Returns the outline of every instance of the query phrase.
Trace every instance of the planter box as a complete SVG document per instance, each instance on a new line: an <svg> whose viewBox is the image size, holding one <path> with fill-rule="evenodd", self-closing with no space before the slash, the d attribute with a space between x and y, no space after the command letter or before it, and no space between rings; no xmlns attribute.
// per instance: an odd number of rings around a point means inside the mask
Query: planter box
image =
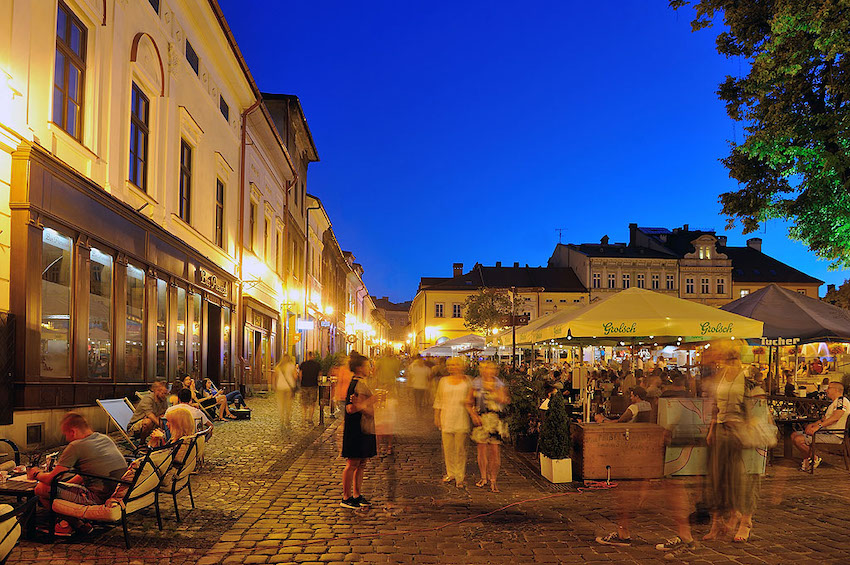
<svg viewBox="0 0 850 565"><path fill-rule="evenodd" d="M551 459L541 453L539 456L540 460L541 474L548 480L553 483L561 483L572 482L572 459L568 458L564 459Z"/></svg>

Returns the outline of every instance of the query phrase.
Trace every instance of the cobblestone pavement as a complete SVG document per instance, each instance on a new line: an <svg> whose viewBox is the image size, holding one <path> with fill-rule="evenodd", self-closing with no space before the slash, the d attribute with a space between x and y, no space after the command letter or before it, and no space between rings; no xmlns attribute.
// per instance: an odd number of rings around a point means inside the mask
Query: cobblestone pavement
<svg viewBox="0 0 850 565"><path fill-rule="evenodd" d="M551 485L540 478L529 458L505 450L499 495L471 487L464 490L438 483L443 471L439 439L427 416L419 421L411 410L401 410L394 455L370 460L363 489L376 505L370 510L351 511L339 507L342 460L338 457L341 428L337 419L325 427L301 425L282 435L272 399L255 399L253 421L219 424L209 448L206 465L195 484L196 509L188 511L188 500L181 501L186 516L182 524L175 524L170 502L164 503L165 531L158 533L152 511L131 516L132 550L125 550L119 527L67 542L25 541L13 553L11 562L70 563L194 563L198 565L242 563L628 563L671 562L653 546L676 534L665 504L671 496L666 483L654 480L643 493L638 484L625 482L610 490L577 490L575 486ZM832 466L824 465L812 476L798 472L789 462L779 461L765 478L753 532L747 545L727 541L699 542L696 549L671 556L674 563L849 563L850 519L846 486L849 476L837 459ZM593 538L615 530L616 503L626 497L638 508L632 528L633 546L625 548L598 545ZM471 448L468 469L470 484L479 477ZM707 532L707 526L694 526L697 539ZM687 481L693 501L699 485Z"/></svg>

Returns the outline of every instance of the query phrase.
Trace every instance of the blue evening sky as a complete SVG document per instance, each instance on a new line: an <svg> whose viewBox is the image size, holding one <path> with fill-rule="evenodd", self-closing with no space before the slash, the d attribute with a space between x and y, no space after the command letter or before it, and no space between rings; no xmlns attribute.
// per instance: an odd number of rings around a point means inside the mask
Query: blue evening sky
<svg viewBox="0 0 850 565"><path fill-rule="evenodd" d="M714 91L725 75L741 72L738 60L721 58L714 49L714 30L691 33L689 12L674 13L663 0L529 2L525 4L501 0L450 2L395 1L365 2L218 0L261 90L299 96L322 161L311 166L307 190L323 200L342 248L353 252L363 268L370 293L397 301L412 299L421 276L451 276L451 263L513 264L545 265L563 228L563 242L597 241L606 233L615 242L628 241L628 223L671 228L684 225L725 230L717 195L735 187L719 159L727 154L727 140L741 139L741 127L728 119ZM727 232L730 245L744 245L747 237L762 237L764 252L828 283L842 284L848 272L830 270L800 243L787 239L786 225L772 220L760 233L744 236L738 228Z"/></svg>

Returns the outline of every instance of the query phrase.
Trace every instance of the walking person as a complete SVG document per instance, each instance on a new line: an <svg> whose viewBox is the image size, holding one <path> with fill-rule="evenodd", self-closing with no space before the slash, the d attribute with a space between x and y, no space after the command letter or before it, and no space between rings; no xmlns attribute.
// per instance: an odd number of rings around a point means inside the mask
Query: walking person
<svg viewBox="0 0 850 565"><path fill-rule="evenodd" d="M481 479L474 484L481 489L489 483L491 492L499 492L496 481L500 466L500 452L501 444L507 436L507 428L504 418L508 397L505 385L497 376L498 368L496 364L488 361L481 364L479 368L479 377L473 380L468 400L474 427L471 436L477 447L477 458Z"/></svg>
<svg viewBox="0 0 850 565"><path fill-rule="evenodd" d="M314 416L318 400L319 375L321 371L321 367L315 356L314 352L308 350L307 355L307 360L302 363L299 368L299 377L301 393L302 416L305 421L312 425L314 421Z"/></svg>
<svg viewBox="0 0 850 565"><path fill-rule="evenodd" d="M465 372L465 363L462 358L454 357L447 361L448 376L441 378L437 388L434 405L435 413L435 424L441 431L446 473L441 481L448 483L454 480L458 488L464 488L467 446L467 442L470 429L470 410L467 403L470 392L470 382Z"/></svg>
<svg viewBox="0 0 850 565"><path fill-rule="evenodd" d="M365 381L371 374L371 360L352 351L349 363L349 368L352 374L347 393L343 426L342 455L347 461L342 477L343 483L343 498L339 506L355 509L372 505L362 494L362 487L365 464L368 459L377 455L377 447L374 424L374 405L376 398Z"/></svg>
<svg viewBox="0 0 850 565"><path fill-rule="evenodd" d="M284 354L274 368L275 376L275 390L278 402L281 427L282 431L288 429L291 420L292 404L292 398L296 384L296 367L289 354Z"/></svg>
<svg viewBox="0 0 850 565"><path fill-rule="evenodd" d="M752 518L756 507L759 483L758 475L746 473L741 440L746 425L747 401L745 375L741 361L740 349L728 344L723 351L715 392L715 410L706 439L708 447L708 488L707 497L712 518L710 532L704 536L703 540L713 540L734 531L733 542L747 542L752 528Z"/></svg>
<svg viewBox="0 0 850 565"><path fill-rule="evenodd" d="M430 385L430 376L431 370L419 354L409 366L407 372L408 378L408 382L412 390L415 409L418 416L422 417L425 413L428 402L428 392Z"/></svg>

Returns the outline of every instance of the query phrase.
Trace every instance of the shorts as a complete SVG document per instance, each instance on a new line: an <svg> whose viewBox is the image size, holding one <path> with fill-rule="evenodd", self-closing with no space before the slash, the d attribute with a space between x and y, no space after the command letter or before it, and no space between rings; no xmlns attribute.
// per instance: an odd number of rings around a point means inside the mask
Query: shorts
<svg viewBox="0 0 850 565"><path fill-rule="evenodd" d="M57 497L77 504L89 506L98 505L104 502L100 497L86 487L80 484L69 483L65 482L60 482L58 486Z"/></svg>
<svg viewBox="0 0 850 565"><path fill-rule="evenodd" d="M302 387L301 392L301 402L304 404L315 404L318 399L318 386L314 387Z"/></svg>
<svg viewBox="0 0 850 565"><path fill-rule="evenodd" d="M151 428L150 420L143 418L129 425L127 433L134 437L141 437L145 432L150 430L146 428Z"/></svg>
<svg viewBox="0 0 850 565"><path fill-rule="evenodd" d="M839 436L835 434L818 434L817 442L820 444L840 444L844 442L844 438ZM806 445L811 445L813 437L804 433L804 440Z"/></svg>

